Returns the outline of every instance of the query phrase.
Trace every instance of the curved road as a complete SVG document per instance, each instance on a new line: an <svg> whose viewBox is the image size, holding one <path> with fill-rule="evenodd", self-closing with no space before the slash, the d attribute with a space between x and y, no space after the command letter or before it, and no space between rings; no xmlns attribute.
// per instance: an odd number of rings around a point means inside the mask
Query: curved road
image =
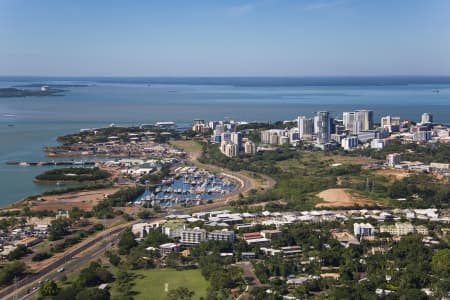
<svg viewBox="0 0 450 300"><path fill-rule="evenodd" d="M63 272L73 271L85 263L99 256L105 252L107 247L103 247L90 254L75 258L78 255L95 247L97 243L109 239L110 243L114 241L124 229L142 220L138 220L123 224L105 231L93 238L85 240L68 250L63 257L59 258L37 272L29 274L13 285L0 290L0 299L7 299L14 296L16 286L23 290L18 295L18 299L26 299L38 290L31 290L31 294L24 290L27 286L30 288L36 285L38 280L42 280L46 278L56 278L60 273L56 272L70 260L74 263L67 265L67 269ZM198 162L197 158L199 154L195 152L190 152L189 160L197 166L204 169L219 173L232 179L239 182L240 187L229 194L216 199L213 203L200 205L186 209L180 209L176 211L179 213L214 210L226 206L228 202L240 194L244 194L253 189L264 186L265 190L275 187L276 181L267 175L257 174L265 180L265 184L261 184L243 172L233 172L213 165L209 165Z"/></svg>

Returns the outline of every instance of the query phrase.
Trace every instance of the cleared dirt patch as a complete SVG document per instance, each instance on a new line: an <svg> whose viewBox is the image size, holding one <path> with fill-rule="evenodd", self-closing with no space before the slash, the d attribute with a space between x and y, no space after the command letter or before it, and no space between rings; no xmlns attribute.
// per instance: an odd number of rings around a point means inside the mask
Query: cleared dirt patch
<svg viewBox="0 0 450 300"><path fill-rule="evenodd" d="M394 176L396 180L397 179L400 180L404 178L409 176L409 174L411 174L404 170L390 169L387 169L383 170L377 170L375 173L379 175L386 176Z"/></svg>
<svg viewBox="0 0 450 300"><path fill-rule="evenodd" d="M335 163L348 164L366 165L376 163L380 161L378 160L367 157L346 156L342 155L333 155L331 156L323 156L322 155L321 160L333 160Z"/></svg>
<svg viewBox="0 0 450 300"><path fill-rule="evenodd" d="M61 210L69 210L74 207L77 207L84 210L91 210L100 200L104 199L105 195L109 195L117 192L120 188L107 188L109 189L88 190L71 193L62 194L58 195L54 195L41 197L40 200L33 200L31 208L33 210L48 210L52 211Z"/></svg>
<svg viewBox="0 0 450 300"><path fill-rule="evenodd" d="M314 207L335 207L354 206L358 205L360 206L373 205L377 204L375 202L367 199L358 198L354 198L346 189L335 188L333 189L328 189L321 192L316 195L318 197L324 200L324 202L318 204Z"/></svg>

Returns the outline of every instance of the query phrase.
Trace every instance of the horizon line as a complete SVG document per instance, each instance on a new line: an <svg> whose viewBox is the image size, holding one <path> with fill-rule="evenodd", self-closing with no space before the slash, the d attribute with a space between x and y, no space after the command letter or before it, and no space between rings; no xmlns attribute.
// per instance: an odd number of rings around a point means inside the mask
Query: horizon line
<svg viewBox="0 0 450 300"><path fill-rule="evenodd" d="M432 74L434 75L426 74L411 74L407 75L403 74L379 75L8 75L0 74L0 78L3 77L52 77L59 78L57 77L72 78L294 78L360 78L383 77L450 77L450 74L442 75Z"/></svg>

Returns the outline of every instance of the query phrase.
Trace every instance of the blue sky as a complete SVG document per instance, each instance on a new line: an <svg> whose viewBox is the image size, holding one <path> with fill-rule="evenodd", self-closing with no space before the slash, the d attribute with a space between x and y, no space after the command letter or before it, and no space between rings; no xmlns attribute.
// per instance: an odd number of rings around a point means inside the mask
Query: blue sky
<svg viewBox="0 0 450 300"><path fill-rule="evenodd" d="M450 0L392 0L362 1L350 0L263 0L253 1L217 0L195 1L75 0L0 0L0 75L97 76L331 76L366 75L450 75Z"/></svg>

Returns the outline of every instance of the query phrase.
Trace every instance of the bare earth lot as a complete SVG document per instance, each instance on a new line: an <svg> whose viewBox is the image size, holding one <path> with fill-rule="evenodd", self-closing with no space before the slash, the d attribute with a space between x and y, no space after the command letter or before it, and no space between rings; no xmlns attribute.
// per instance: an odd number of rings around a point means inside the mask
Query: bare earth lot
<svg viewBox="0 0 450 300"><path fill-rule="evenodd" d="M396 178L394 179L400 180L410 175L411 174L404 170L390 169L385 169L383 170L379 170L375 171L376 174L384 176L393 176Z"/></svg>
<svg viewBox="0 0 450 300"><path fill-rule="evenodd" d="M109 195L117 192L120 188L106 188L104 189L81 191L72 193L68 193L59 195L54 195L46 196L39 198L42 200L35 200L31 201L32 206L31 207L32 210L50 210L56 211L60 209L63 210L69 210L74 207L77 207L81 209L90 211L99 201L104 199L105 195Z"/></svg>
<svg viewBox="0 0 450 300"><path fill-rule="evenodd" d="M318 208L323 207L336 207L353 206L358 205L362 206L369 205L375 205L375 202L367 199L355 199L346 189L336 188L328 189L321 192L317 194L317 196L325 201L320 203L314 206Z"/></svg>

